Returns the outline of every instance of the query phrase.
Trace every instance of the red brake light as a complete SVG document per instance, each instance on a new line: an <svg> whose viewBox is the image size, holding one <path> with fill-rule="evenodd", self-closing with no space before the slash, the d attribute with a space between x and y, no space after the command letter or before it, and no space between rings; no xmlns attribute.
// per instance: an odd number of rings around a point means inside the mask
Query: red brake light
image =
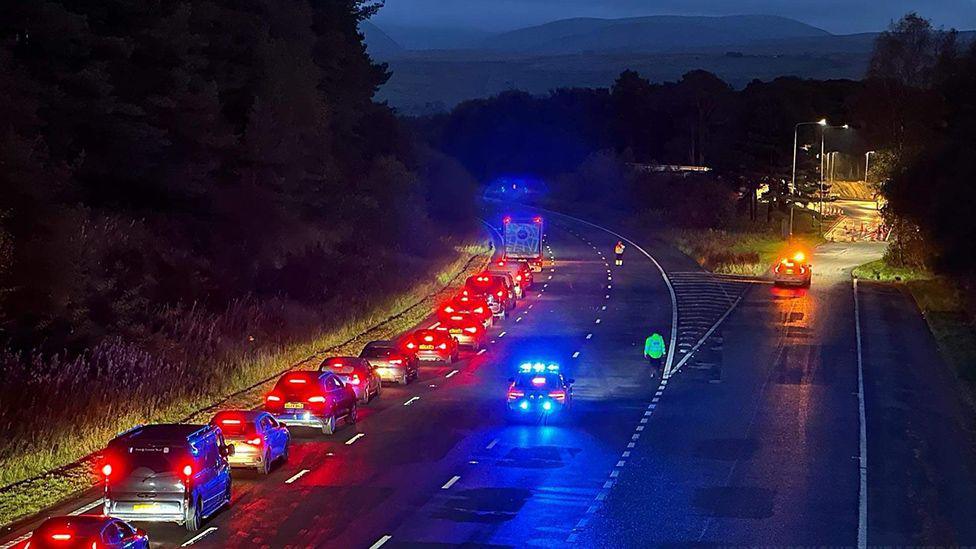
<svg viewBox="0 0 976 549"><path fill-rule="evenodd" d="M541 224L542 222L542 218L538 216L533 219L533 222L537 224Z"/></svg>
<svg viewBox="0 0 976 549"><path fill-rule="evenodd" d="M515 278L516 281L520 281L522 280L522 276L521 274L517 274Z"/></svg>
<svg viewBox="0 0 976 549"><path fill-rule="evenodd" d="M546 384L546 378L542 376L536 376L538 377L533 377L531 381L533 385L538 386L542 386Z"/></svg>
<svg viewBox="0 0 976 549"><path fill-rule="evenodd" d="M325 397L323 396L313 396L308 399L308 402L313 403L324 403L325 401Z"/></svg>
<svg viewBox="0 0 976 549"><path fill-rule="evenodd" d="M262 438L259 436L246 440L245 442L250 445L256 446L260 446L263 442Z"/></svg>
<svg viewBox="0 0 976 549"><path fill-rule="evenodd" d="M508 398L513 400L524 396L524 391L519 390L515 389L510 389L508 392Z"/></svg>
<svg viewBox="0 0 976 549"><path fill-rule="evenodd" d="M290 380L289 378L289 383L299 384L303 384L307 383L307 380L303 378L291 378Z"/></svg>
<svg viewBox="0 0 976 549"><path fill-rule="evenodd" d="M401 359L390 359L388 362L391 364L402 364L403 360Z"/></svg>
<svg viewBox="0 0 976 549"><path fill-rule="evenodd" d="M463 319L464 317L460 315L455 315L450 317L452 319L450 320L458 321Z"/></svg>
<svg viewBox="0 0 976 549"><path fill-rule="evenodd" d="M564 400L566 396L566 394L564 390L556 390L554 391L550 391L548 396L557 400Z"/></svg>
<svg viewBox="0 0 976 549"><path fill-rule="evenodd" d="M507 224L510 223L511 223L512 219L510 216L507 216L503 218L503 223Z"/></svg>
<svg viewBox="0 0 976 549"><path fill-rule="evenodd" d="M477 307L479 308L474 309L474 312L478 314L483 314L484 310L482 307Z"/></svg>
<svg viewBox="0 0 976 549"><path fill-rule="evenodd" d="M276 395L268 395L265 399L269 402L277 402L282 401L280 397Z"/></svg>
<svg viewBox="0 0 976 549"><path fill-rule="evenodd" d="M498 297L502 297L503 295L503 291L498 291L497 294Z"/></svg>
<svg viewBox="0 0 976 549"><path fill-rule="evenodd" d="M235 419L226 419L221 421L221 423L228 425L240 425L242 421Z"/></svg>
<svg viewBox="0 0 976 549"><path fill-rule="evenodd" d="M449 314L454 312L454 308L450 306L446 306L443 310L444 312Z"/></svg>
<svg viewBox="0 0 976 549"><path fill-rule="evenodd" d="M463 330L465 331L472 334L477 333L478 330L477 327L471 326L473 327L468 327Z"/></svg>
<svg viewBox="0 0 976 549"><path fill-rule="evenodd" d="M186 464L182 469L182 473L185 477L189 477L193 475L193 470L192 465Z"/></svg>
<svg viewBox="0 0 976 549"><path fill-rule="evenodd" d="M442 344L438 345L438 348L443 350L447 348L447 344L445 343L441 343Z"/></svg>
<svg viewBox="0 0 976 549"><path fill-rule="evenodd" d="M361 381L359 377L358 374L354 374L349 378L349 383L350 383L354 385L358 385L362 382Z"/></svg>
<svg viewBox="0 0 976 549"><path fill-rule="evenodd" d="M72 539L72 534L68 533L57 533L50 536L52 540L59 541L68 541Z"/></svg>
<svg viewBox="0 0 976 549"><path fill-rule="evenodd" d="M417 346L412 342L408 342L405 346L409 349L413 349Z"/></svg>
<svg viewBox="0 0 976 549"><path fill-rule="evenodd" d="M105 463L101 469L102 474L106 477L110 477L113 471L111 464Z"/></svg>
<svg viewBox="0 0 976 549"><path fill-rule="evenodd" d="M432 342L433 340L433 336L429 335L428 335L424 337L424 341L428 342Z"/></svg>

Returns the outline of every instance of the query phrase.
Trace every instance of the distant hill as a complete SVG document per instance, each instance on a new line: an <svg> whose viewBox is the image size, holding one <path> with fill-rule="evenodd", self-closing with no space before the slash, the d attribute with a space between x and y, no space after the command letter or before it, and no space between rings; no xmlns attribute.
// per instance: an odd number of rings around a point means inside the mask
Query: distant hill
<svg viewBox="0 0 976 549"><path fill-rule="evenodd" d="M401 54L405 51L403 47L391 38L382 30L374 24L369 21L363 21L360 25L360 31L363 33L368 53L375 58L382 61L394 56Z"/></svg>
<svg viewBox="0 0 976 549"><path fill-rule="evenodd" d="M580 18L562 20L500 34L487 39L482 45L483 49L541 55L552 55L594 52L662 53L716 46L748 43L755 41L819 37L830 37L830 32L785 17L758 15L717 17L691 16L653 16L619 19Z"/></svg>

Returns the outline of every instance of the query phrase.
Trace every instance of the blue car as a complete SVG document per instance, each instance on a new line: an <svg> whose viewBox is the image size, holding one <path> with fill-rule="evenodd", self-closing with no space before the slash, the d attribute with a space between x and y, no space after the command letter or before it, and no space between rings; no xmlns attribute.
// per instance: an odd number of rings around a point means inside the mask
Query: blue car
<svg viewBox="0 0 976 549"><path fill-rule="evenodd" d="M252 468L265 475L269 473L274 463L287 461L290 441L290 434L287 427L278 421L268 412L257 410L229 410L218 412L209 423L220 428L226 442L234 444L235 452L227 458L232 468Z"/></svg>
<svg viewBox="0 0 976 549"><path fill-rule="evenodd" d="M124 521L111 517L99 515L79 515L77 516L60 516L48 518L32 533L25 547L32 549L44 549L55 548L59 549L80 548L87 549L93 547L110 549L149 549L150 545L148 535L143 530L135 528Z"/></svg>
<svg viewBox="0 0 976 549"><path fill-rule="evenodd" d="M569 408L572 402L574 380L566 378L561 373L558 365L551 363L526 363L521 365L515 377L509 379L510 384L507 394L507 408L510 414L517 416L534 415L547 415L559 413Z"/></svg>

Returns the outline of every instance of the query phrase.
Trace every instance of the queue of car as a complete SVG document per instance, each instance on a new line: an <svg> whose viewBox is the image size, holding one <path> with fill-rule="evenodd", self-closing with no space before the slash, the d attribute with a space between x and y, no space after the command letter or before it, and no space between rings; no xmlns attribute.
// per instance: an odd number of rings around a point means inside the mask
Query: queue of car
<svg viewBox="0 0 976 549"><path fill-rule="evenodd" d="M292 427L311 428L331 436L341 423L355 424L359 409L382 395L384 383L407 384L418 379L420 361L435 361L450 364L459 359L462 346L475 352L484 348L488 329L514 309L533 284L532 270L526 262L500 260L490 265L488 269L467 279L457 295L436 310L437 325L417 329L394 341L373 341L366 344L358 357L342 356L325 358L315 371L291 371L282 375L265 397L261 410L221 410L206 424L170 424L140 425L118 435L108 443L99 469L104 493L101 514L50 518L33 532L25 547L39 548L96 547L149 548L148 534L126 522L175 522L194 532L201 528L202 522L230 503L233 483L231 469L249 469L266 476L276 464L288 461ZM571 382L546 365L544 372L530 369L513 378L508 394L509 409L535 412L566 408L571 400Z"/></svg>

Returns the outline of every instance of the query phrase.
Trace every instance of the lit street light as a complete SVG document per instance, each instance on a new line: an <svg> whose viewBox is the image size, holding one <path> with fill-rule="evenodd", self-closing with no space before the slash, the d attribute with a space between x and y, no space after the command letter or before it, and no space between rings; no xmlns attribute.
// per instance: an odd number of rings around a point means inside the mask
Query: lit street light
<svg viewBox="0 0 976 549"><path fill-rule="evenodd" d="M865 153L865 168L864 183L867 184L868 182L868 174L870 158L871 155L876 154L876 151L869 151Z"/></svg>
<svg viewBox="0 0 976 549"><path fill-rule="evenodd" d="M809 122L799 123L795 125L793 149L793 156L792 173L791 186L789 190L791 195L795 195L796 185L796 170L797 160L798 138L798 133L799 127L809 125L816 125L824 128L829 124L825 118L815 122ZM794 204L791 199L790 204L789 237L791 240L793 236L794 216Z"/></svg>

